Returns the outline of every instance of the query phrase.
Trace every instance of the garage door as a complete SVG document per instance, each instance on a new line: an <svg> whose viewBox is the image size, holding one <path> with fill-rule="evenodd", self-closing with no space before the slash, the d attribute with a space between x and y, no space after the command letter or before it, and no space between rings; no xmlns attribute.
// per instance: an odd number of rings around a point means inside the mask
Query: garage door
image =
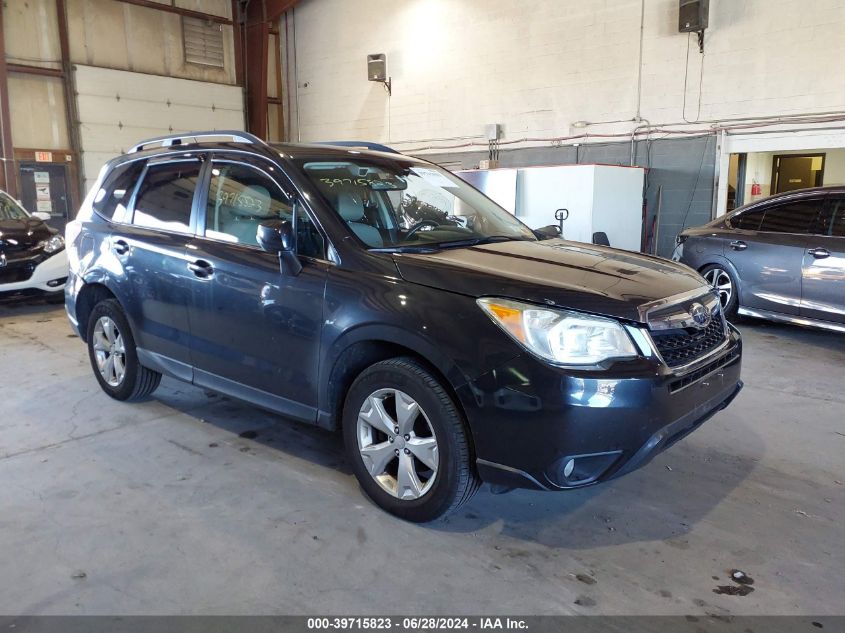
<svg viewBox="0 0 845 633"><path fill-rule="evenodd" d="M242 88L234 86L77 65L75 71L80 142L86 191L92 184L104 162L124 152L141 139L185 131L224 129L244 129Z"/></svg>

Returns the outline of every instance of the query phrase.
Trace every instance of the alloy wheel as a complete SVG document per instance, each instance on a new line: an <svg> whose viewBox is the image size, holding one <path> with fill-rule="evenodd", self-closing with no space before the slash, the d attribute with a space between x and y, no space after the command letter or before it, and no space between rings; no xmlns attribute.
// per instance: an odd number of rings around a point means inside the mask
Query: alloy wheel
<svg viewBox="0 0 845 633"><path fill-rule="evenodd" d="M414 500L424 496L431 488L437 476L439 461L437 442L430 421L420 405L409 395L398 389L378 389L367 397L358 413L357 428L358 448L363 462L368 472L384 491L401 500Z"/></svg>
<svg viewBox="0 0 845 633"><path fill-rule="evenodd" d="M704 274L705 280L718 292L721 306L724 310L729 305L733 295L733 284L730 276L724 269L718 268L712 268Z"/></svg>
<svg viewBox="0 0 845 633"><path fill-rule="evenodd" d="M126 361L124 340L114 321L107 316L101 316L96 323L93 335L93 345L98 371L107 384L113 387L119 387L123 381L126 371Z"/></svg>

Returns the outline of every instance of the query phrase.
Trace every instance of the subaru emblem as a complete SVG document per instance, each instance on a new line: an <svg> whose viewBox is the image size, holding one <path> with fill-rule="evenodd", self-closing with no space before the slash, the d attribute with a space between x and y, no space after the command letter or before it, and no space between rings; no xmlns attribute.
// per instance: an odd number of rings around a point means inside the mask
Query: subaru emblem
<svg viewBox="0 0 845 633"><path fill-rule="evenodd" d="M689 309L689 313L693 321L698 328L705 328L711 322L711 315L705 306L699 303L693 303Z"/></svg>

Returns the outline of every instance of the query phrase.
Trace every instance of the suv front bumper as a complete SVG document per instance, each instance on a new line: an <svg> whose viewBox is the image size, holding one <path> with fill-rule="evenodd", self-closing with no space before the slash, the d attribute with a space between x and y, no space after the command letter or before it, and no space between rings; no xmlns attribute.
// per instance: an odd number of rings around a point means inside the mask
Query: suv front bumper
<svg viewBox="0 0 845 633"><path fill-rule="evenodd" d="M695 370L678 377L655 358L620 363L607 372L569 371L551 366L525 354L457 389L472 431L479 474L484 481L504 487L560 490L581 487L618 477L640 467L728 405L741 389L741 339L735 328L731 327L728 347Z"/></svg>

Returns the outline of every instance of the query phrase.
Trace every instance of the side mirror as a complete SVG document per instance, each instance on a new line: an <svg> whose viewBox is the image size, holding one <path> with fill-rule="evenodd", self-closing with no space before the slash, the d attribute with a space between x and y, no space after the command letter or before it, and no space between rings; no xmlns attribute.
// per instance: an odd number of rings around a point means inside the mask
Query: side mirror
<svg viewBox="0 0 845 633"><path fill-rule="evenodd" d="M33 218L34 217L43 221L48 221L52 218L51 214L44 212L34 212L31 214Z"/></svg>
<svg viewBox="0 0 845 633"><path fill-rule="evenodd" d="M561 236L561 228L557 225L549 225L533 230L533 232L539 240L544 240L557 238Z"/></svg>
<svg viewBox="0 0 845 633"><path fill-rule="evenodd" d="M302 271L302 266L295 252L295 237L292 222L285 220L268 220L258 225L256 237L258 244L264 251L277 254L279 256L282 272L287 272L295 277Z"/></svg>

